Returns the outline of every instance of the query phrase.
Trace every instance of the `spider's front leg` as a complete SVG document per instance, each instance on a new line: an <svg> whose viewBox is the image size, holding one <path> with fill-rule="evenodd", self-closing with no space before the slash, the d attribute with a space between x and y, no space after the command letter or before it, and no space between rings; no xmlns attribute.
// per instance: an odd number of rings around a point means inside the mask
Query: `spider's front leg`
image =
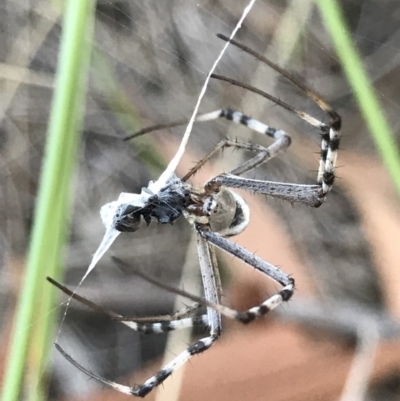
<svg viewBox="0 0 400 401"><path fill-rule="evenodd" d="M299 203L314 207L318 207L321 206L325 199L326 193L321 185L308 185L285 183L271 181L251 179L241 177L231 174L222 174L207 182L206 187L215 192L219 191L221 187L236 188L252 192L256 194L262 194L294 203Z"/></svg>

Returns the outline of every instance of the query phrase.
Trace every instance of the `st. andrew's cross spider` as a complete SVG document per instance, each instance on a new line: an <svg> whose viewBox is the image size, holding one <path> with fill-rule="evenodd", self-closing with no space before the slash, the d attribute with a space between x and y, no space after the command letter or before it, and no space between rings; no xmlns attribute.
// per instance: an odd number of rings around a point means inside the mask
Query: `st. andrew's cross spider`
<svg viewBox="0 0 400 401"><path fill-rule="evenodd" d="M290 145L291 139L283 130L274 128L236 111L223 109L198 116L195 121L208 121L221 118L243 125L254 131L272 138L274 143L267 147L225 139L216 146L214 150L201 160L180 180L174 173L150 184L139 194L121 194L119 200L103 206L101 213L107 231L104 239L92 262L92 268L120 232L132 232L138 230L142 219L149 223L153 218L162 224L171 223L183 215L193 226L197 236L197 244L204 291L204 299L196 297L179 290L173 290L207 306L207 314L200 317L187 317L195 306L173 316L156 319L146 318L146 322L137 318L124 317L109 311L74 293L51 279L49 280L73 298L118 320L135 330L144 333L158 333L192 326L198 323L207 324L210 329L210 335L197 341L142 384L127 386L103 378L85 368L68 354L56 342L56 347L66 359L87 375L125 394L144 397L193 356L209 349L221 335L221 315L244 323L248 323L267 313L292 297L295 285L294 279L275 266L263 260L247 250L227 239L242 232L248 226L250 211L244 200L230 188L236 188L318 208L332 187L340 138L341 117L312 90L267 59L235 41L231 40L232 44L266 64L297 86L326 113L330 121L326 124L270 95L255 88L225 77L213 75L212 77L230 82L265 97L319 129L322 138L320 160L316 185L303 185L242 178L241 175L265 163ZM281 285L283 289L262 303L243 312L239 312L220 304L221 290L215 247L235 256ZM253 152L253 157L228 173L221 174L213 178L200 187L190 185L187 180L217 152L226 147L233 147ZM146 128L126 139L159 129L181 125L188 121L179 121ZM227 37L218 35L222 40L229 41ZM156 282L161 288L165 286Z"/></svg>

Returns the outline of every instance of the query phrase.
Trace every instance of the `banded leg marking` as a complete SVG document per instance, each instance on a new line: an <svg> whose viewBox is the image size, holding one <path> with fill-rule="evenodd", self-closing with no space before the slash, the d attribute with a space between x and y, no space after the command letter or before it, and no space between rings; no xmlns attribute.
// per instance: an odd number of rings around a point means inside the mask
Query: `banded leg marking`
<svg viewBox="0 0 400 401"><path fill-rule="evenodd" d="M125 394L141 397L144 397L165 380L177 369L190 359L193 356L203 352L210 348L217 339L219 335L214 335L200 339L176 357L156 374L140 385L128 386L117 383L104 378L94 373L83 366L79 363L70 355L57 343L55 343L56 349L72 364L77 368L90 377L116 390Z"/></svg>
<svg viewBox="0 0 400 401"><path fill-rule="evenodd" d="M122 393L140 397L144 397L165 380L177 369L195 355L203 352L210 348L219 337L221 329L221 318L219 312L213 308L207 307L207 316L198 318L203 322L208 321L210 328L210 335L197 341L176 357L171 362L166 365L157 373L141 384L133 386L126 386L106 379L92 372L80 364L57 343L55 343L56 349L71 363L77 368L90 377ZM199 236L198 239L198 246L204 291L205 297L209 302L218 305L220 296L220 282L216 260L207 242ZM171 325L185 325L187 320L191 325L196 318L190 318L171 322L162 322ZM161 330L162 326L158 326L154 323L147 325L139 325L143 328L146 327L153 332L156 327ZM133 325L136 330L139 326L136 322L129 321L124 324ZM115 261L126 268L126 263L114 257ZM84 299L84 301L94 305L91 301ZM79 295L78 298L82 299Z"/></svg>
<svg viewBox="0 0 400 401"><path fill-rule="evenodd" d="M145 334L155 334L202 325L207 326L208 324L208 318L206 314L196 317L179 318L181 316L186 316L190 313L199 308L199 304L197 303L184 308L173 315L167 315L152 317L129 317L123 316L111 310L104 308L97 304L78 294L74 293L66 287L59 283L54 279L47 277L48 281L59 288L62 291L74 299L100 313L104 314L114 320L119 321L128 327L138 332Z"/></svg>
<svg viewBox="0 0 400 401"><path fill-rule="evenodd" d="M218 234L211 231L204 230L199 226L195 226L199 235L208 242L228 253L240 259L283 286L284 288L276 294L269 298L259 305L242 312L235 311L224 306L225 311L220 313L226 316L236 319L243 323L248 323L259 317L263 316L284 302L288 301L293 296L295 285L294 279L275 266L263 260L239 245L231 243L230 241Z"/></svg>
<svg viewBox="0 0 400 401"><path fill-rule="evenodd" d="M221 304L189 293L183 290L165 284L145 275L143 272L136 270L134 273L144 280L168 291L185 297L208 307L208 311L216 312L228 318L237 320L243 323L248 323L259 317L263 316L291 298L294 292L295 286L294 279L275 266L265 261L244 248L232 243L225 238L216 233L204 230L196 224L196 229L199 235L203 240L237 257L283 286L283 289L259 305L242 312L237 311ZM209 316L209 325L213 321L219 322L217 315L214 318ZM199 249L199 256L201 254Z"/></svg>
<svg viewBox="0 0 400 401"><path fill-rule="evenodd" d="M291 138L287 135L285 131L271 127L238 111L227 108L211 113L214 119L216 114L219 113L218 117L224 118L237 124L241 124L252 130L261 134L266 135L274 139L274 143L266 148L258 144L246 143L226 139L222 141L205 157L196 164L181 180L185 181L198 171L212 156L225 147L234 147L256 152L255 156L230 172L231 174L240 175L253 169L275 157L277 153L288 148L291 143Z"/></svg>

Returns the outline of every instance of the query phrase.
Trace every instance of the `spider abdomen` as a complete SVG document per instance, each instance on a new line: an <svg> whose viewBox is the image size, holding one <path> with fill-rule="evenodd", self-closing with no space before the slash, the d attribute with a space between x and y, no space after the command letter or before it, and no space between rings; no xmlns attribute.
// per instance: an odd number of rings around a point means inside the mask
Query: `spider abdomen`
<svg viewBox="0 0 400 401"><path fill-rule="evenodd" d="M210 215L209 222L211 230L220 234L223 236L233 236L238 234L244 230L248 225L250 214L249 207L242 197L232 191L222 187L221 189L214 197L216 204L215 212Z"/></svg>

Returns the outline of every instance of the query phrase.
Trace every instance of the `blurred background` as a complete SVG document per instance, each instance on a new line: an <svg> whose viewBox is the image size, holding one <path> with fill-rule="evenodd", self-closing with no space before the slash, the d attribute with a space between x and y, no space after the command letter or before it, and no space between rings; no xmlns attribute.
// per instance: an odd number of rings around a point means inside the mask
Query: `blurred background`
<svg viewBox="0 0 400 401"><path fill-rule="evenodd" d="M400 208L395 189L376 152L317 8L312 0L283 1L259 0L235 38L277 63L321 94L343 117L343 139L339 155L336 183L325 204L317 210L244 193L252 212L249 228L233 240L294 276L298 288L291 302L259 322L246 326L224 320L224 331L220 341L209 351L197 357L167 380L149 399L176 400L400 400L400 293ZM145 126L190 117L205 77L223 46L216 33L230 34L247 3L241 0L190 1L98 0L96 10L96 21L82 142L77 156L80 160L75 183L71 235L67 250L64 282L72 289L79 283L104 232L98 211L103 204L116 199L120 192L138 192L161 173L175 152L185 128L156 132L126 143L121 138ZM61 31L61 5L44 0L2 0L0 16L0 155L1 159L0 232L0 328L0 371L3 372L13 316L24 268L53 89ZM78 292L97 303L124 315L145 316L172 313L190 303L140 280L129 269L122 271L109 258L113 254L153 277L196 294L201 294L195 238L189 224L181 218L174 226L145 225L137 233L121 235ZM140 336L106 317L72 301L60 333L60 342L75 359L107 379L133 385L151 376L198 336L206 334L206 328L166 335ZM399 144L400 78L400 7L397 0L342 0L341 4L364 63ZM228 106L288 132L293 140L291 148L248 176L297 183L314 183L318 164L319 132L269 101L225 83L212 81L200 109L202 113ZM324 121L328 118L303 93L266 66L230 46L216 72L249 83ZM44 376L50 400L99 400L128 398L91 380L54 352ZM224 303L241 310L259 303L279 288L246 265L221 253L219 258L224 286ZM195 124L186 154L177 172L182 176L224 137L269 144L268 139L224 120ZM249 156L229 149L211 161L191 182L198 184L237 165ZM63 294L52 313L63 317ZM43 316L38 315L34 324L40 325Z"/></svg>

